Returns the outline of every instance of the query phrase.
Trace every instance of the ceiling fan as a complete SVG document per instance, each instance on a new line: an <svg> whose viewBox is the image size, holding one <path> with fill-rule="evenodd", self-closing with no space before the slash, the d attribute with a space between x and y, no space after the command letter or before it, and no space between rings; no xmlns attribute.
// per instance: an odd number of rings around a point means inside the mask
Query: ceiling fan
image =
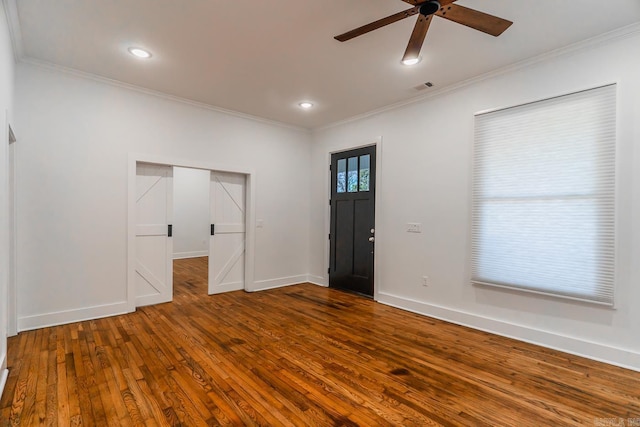
<svg viewBox="0 0 640 427"><path fill-rule="evenodd" d="M337 40L343 42L419 13L418 18L403 57L403 62L418 58L432 18L435 15L497 37L513 24L512 22L495 16L459 5L453 4L456 0L401 0L414 6L406 10L381 19L334 37Z"/></svg>

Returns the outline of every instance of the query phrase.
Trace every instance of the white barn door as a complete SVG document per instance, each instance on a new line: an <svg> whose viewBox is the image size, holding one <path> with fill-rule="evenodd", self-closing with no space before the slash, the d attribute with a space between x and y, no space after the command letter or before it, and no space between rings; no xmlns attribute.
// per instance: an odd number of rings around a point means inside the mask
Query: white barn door
<svg viewBox="0 0 640 427"><path fill-rule="evenodd" d="M240 174L211 171L210 195L211 232L209 250L209 294L213 294L230 291L244 289L245 235L245 207L246 179L245 175Z"/></svg>
<svg viewBox="0 0 640 427"><path fill-rule="evenodd" d="M173 208L173 171L171 166L138 163L136 169L136 240L135 244L136 262L135 268L136 306L155 304L171 301L173 296L173 255L172 240L169 229L172 222Z"/></svg>

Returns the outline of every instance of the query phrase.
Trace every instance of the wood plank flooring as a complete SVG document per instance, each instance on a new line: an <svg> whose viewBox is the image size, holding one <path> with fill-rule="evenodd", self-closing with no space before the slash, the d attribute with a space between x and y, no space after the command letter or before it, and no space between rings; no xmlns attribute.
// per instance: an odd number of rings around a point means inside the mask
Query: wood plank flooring
<svg viewBox="0 0 640 427"><path fill-rule="evenodd" d="M398 310L350 294L306 284L255 293L236 292L206 296L206 258L175 261L175 302L137 309L136 313L26 332L10 338L8 360L10 374L0 405L0 425L174 426L253 425L278 426L428 426L441 425L498 426L615 425L605 423L621 419L628 425L640 425L640 373L634 372Z"/></svg>

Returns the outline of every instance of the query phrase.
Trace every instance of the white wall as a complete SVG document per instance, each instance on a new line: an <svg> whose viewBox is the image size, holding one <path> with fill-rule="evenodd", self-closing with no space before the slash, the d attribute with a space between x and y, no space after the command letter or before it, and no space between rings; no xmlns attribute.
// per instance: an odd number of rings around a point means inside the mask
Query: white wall
<svg viewBox="0 0 640 427"><path fill-rule="evenodd" d="M7 120L11 120L12 112L14 77L14 59L5 11L4 4L0 2L0 131L0 269L0 396L5 384L7 373L6 369L7 365L6 357L7 353L7 314L9 309L8 292L9 248L9 225L8 172L9 168L8 157L8 125Z"/></svg>
<svg viewBox="0 0 640 427"><path fill-rule="evenodd" d="M173 234L173 242L174 258L183 258L207 256L209 251L210 217L209 211L210 185L210 171L190 168L174 167L173 172L173 179L174 191L173 195L174 207Z"/></svg>
<svg viewBox="0 0 640 427"><path fill-rule="evenodd" d="M326 277L328 152L373 141L382 136L381 180L377 196L380 202L376 224L377 285L381 302L441 318L640 370L640 229L637 225L640 208L640 56L635 53L640 43L637 27L634 34L596 44L562 55L549 56L539 62L406 106L315 132L312 148L311 265L311 275ZM470 180L474 112L513 105L596 86L612 82L618 82L619 125L618 226L618 268L615 310L587 304L516 292L471 286L469 282ZM423 234L406 233L406 222L422 223ZM422 287L422 275L430 276L432 286Z"/></svg>
<svg viewBox="0 0 640 427"><path fill-rule="evenodd" d="M304 281L308 270L309 196L305 190L309 188L310 136L308 132L244 118L111 85L50 69L20 63L17 68L15 116L21 144L18 162L18 313L20 330L124 311L127 295L127 183L128 153L133 152L194 161L206 160L216 164L253 171L257 218L264 219L264 227L256 231L254 289Z"/></svg>

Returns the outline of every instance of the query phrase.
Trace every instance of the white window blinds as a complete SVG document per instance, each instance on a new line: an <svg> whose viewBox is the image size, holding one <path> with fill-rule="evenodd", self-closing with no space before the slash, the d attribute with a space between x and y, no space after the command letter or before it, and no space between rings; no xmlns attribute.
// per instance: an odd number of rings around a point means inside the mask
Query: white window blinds
<svg viewBox="0 0 640 427"><path fill-rule="evenodd" d="M613 306L615 265L615 156L616 134L616 85L603 87L475 116L472 218L472 282L518 289L605 304Z"/></svg>

